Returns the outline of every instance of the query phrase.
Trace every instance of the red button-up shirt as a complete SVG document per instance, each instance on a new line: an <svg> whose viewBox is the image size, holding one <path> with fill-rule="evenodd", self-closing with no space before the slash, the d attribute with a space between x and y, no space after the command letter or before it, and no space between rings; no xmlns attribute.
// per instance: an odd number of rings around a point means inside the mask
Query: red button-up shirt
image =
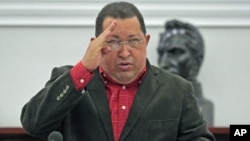
<svg viewBox="0 0 250 141"><path fill-rule="evenodd" d="M114 140L117 141L119 140L119 138L124 126L127 119L133 102L138 88L138 86L141 82L141 80L144 76L146 71L146 67L143 71L135 81L131 83L126 85L122 85L117 83L104 73L102 69L100 67L100 72L103 80L105 84L107 97L108 98L109 106L111 113L111 117L113 130ZM72 68L70 72L74 83L76 87L76 89L80 91L86 86L93 76L93 74L87 71L80 62Z"/></svg>

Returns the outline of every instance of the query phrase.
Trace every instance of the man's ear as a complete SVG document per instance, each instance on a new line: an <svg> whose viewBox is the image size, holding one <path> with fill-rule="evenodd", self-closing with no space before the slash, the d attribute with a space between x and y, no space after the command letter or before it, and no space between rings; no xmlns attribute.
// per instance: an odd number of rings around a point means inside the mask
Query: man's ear
<svg viewBox="0 0 250 141"><path fill-rule="evenodd" d="M146 40L146 44L148 45L150 38L150 34L146 34L145 36Z"/></svg>

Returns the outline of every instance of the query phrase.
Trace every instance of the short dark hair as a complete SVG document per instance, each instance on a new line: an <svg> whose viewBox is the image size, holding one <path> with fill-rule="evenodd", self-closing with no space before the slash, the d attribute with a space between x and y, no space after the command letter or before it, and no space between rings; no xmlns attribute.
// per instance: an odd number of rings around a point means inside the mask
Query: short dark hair
<svg viewBox="0 0 250 141"><path fill-rule="evenodd" d="M146 29L143 17L139 10L138 11L137 7L130 3L126 2L114 2L106 5L99 13L96 19L96 26L95 35L96 37L100 35L102 33L103 29L103 21L108 17L114 18L118 18L122 19L129 18L136 16L138 19L140 23L141 29L144 34L146 34Z"/></svg>

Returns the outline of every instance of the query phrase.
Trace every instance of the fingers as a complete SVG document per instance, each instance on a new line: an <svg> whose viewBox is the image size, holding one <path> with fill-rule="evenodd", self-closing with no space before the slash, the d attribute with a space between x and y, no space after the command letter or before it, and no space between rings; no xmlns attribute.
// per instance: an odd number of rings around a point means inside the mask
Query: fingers
<svg viewBox="0 0 250 141"><path fill-rule="evenodd" d="M107 32L112 32L114 29L116 25L116 21L112 21L109 26L104 30Z"/></svg>
<svg viewBox="0 0 250 141"><path fill-rule="evenodd" d="M116 25L116 22L114 21L112 21L108 27L100 34L98 38L101 38L103 42L104 41L105 41L108 36L109 34L110 36L110 34L114 29Z"/></svg>
<svg viewBox="0 0 250 141"><path fill-rule="evenodd" d="M114 29L116 25L116 22L115 21L111 21L109 26L106 28L104 30L98 37L93 37L89 40L92 42L96 42L92 44L95 44L97 48L101 49L102 48L104 43L106 39Z"/></svg>
<svg viewBox="0 0 250 141"><path fill-rule="evenodd" d="M115 21L112 21L108 27L97 37L93 37L90 39L90 43L86 52L81 61L84 66L88 71L92 71L98 67L100 63L102 55L108 53L110 50L110 48L107 48L103 47L104 43L106 39L114 29L116 25Z"/></svg>

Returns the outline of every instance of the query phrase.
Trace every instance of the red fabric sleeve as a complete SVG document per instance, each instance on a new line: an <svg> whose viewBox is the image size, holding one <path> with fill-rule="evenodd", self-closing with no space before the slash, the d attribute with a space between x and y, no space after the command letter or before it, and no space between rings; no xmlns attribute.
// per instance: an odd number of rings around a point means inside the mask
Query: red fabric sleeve
<svg viewBox="0 0 250 141"><path fill-rule="evenodd" d="M78 91L82 91L84 88L89 82L93 76L94 74L90 72L85 68L84 67L82 63L80 62L78 62L70 71L70 72L73 82L75 86Z"/></svg>

